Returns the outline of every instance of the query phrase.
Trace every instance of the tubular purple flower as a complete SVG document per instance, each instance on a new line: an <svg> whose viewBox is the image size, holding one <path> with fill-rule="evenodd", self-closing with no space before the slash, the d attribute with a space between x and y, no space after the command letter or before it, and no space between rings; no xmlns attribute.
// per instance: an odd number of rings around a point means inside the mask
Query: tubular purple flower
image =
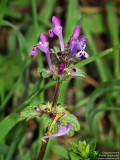
<svg viewBox="0 0 120 160"><path fill-rule="evenodd" d="M66 47L70 46L71 50L73 49L77 41L80 34L80 27L77 25L74 30L73 33L72 37L71 35L69 42L64 46Z"/></svg>
<svg viewBox="0 0 120 160"><path fill-rule="evenodd" d="M62 74L61 75L63 74L64 67L65 69L65 65L62 61L60 64L59 62L59 69L58 74Z"/></svg>
<svg viewBox="0 0 120 160"><path fill-rule="evenodd" d="M80 34L80 29L79 25L77 25L74 30L73 33L73 37L78 39L78 38Z"/></svg>
<svg viewBox="0 0 120 160"><path fill-rule="evenodd" d="M70 59L74 53L78 50L84 50L86 46L85 42L80 40L77 40L76 44L71 51L68 56L68 59Z"/></svg>
<svg viewBox="0 0 120 160"><path fill-rule="evenodd" d="M48 64L50 69L52 69L52 66L50 57L49 46L49 42L47 42L47 38L45 34L43 33L40 34L40 40L42 41L38 42L39 43L35 46L38 48L43 52L45 53L47 58Z"/></svg>
<svg viewBox="0 0 120 160"><path fill-rule="evenodd" d="M36 46L34 46L31 51L31 55L36 55L37 51L37 50Z"/></svg>
<svg viewBox="0 0 120 160"><path fill-rule="evenodd" d="M87 40L88 40L86 36L82 35L84 36L80 36L79 40L82 41L87 42Z"/></svg>
<svg viewBox="0 0 120 160"><path fill-rule="evenodd" d="M72 127L71 123L69 122L68 121L68 126L66 128L63 124L62 126L60 122L59 123L60 125L58 133L55 134L42 137L43 138L45 139L46 138L56 137L65 135L69 132Z"/></svg>
<svg viewBox="0 0 120 160"><path fill-rule="evenodd" d="M79 57L84 56L85 58L89 58L89 54L83 50L79 51L77 54L76 52L76 57Z"/></svg>
<svg viewBox="0 0 120 160"><path fill-rule="evenodd" d="M52 21L54 25L55 26L51 28L48 32L50 37L53 37L54 35L54 34L58 36L60 44L61 50L63 53L64 49L64 45L62 33L62 27L60 25L60 21L57 17L53 16L52 19Z"/></svg>
<svg viewBox="0 0 120 160"><path fill-rule="evenodd" d="M37 107L33 108L41 114L43 114L43 111Z"/></svg>

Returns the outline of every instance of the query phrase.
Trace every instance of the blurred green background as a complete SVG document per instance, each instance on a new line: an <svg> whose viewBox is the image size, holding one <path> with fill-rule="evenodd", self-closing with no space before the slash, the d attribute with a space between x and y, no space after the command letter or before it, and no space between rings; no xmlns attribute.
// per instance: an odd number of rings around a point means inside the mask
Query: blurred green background
<svg viewBox="0 0 120 160"><path fill-rule="evenodd" d="M59 103L64 103L69 106L68 110L75 115L76 115L80 123L81 127L80 131L70 138L66 136L55 139L55 138L50 139L44 159L45 160L58 160L67 158L67 149L70 149L69 142L73 141L77 143L80 140L86 140L87 142L96 141L97 150L102 151L120 151L120 59L119 50L120 46L119 42L120 32L120 0L103 0L99 1L95 0L32 0L1 0L0 3L0 105L0 160L30 160L35 159L41 145L40 137L44 135L45 131L44 124L39 118L29 120L28 122L20 121L19 114L25 107L37 97L41 103L47 101L52 101L56 84L49 79L44 80L41 78L37 78L36 74L37 67L47 66L45 55L39 52L37 56L31 57L30 52L32 48L39 40L40 33L43 32L48 35L48 30L53 26L51 20L53 15L58 17L61 21L63 28L64 42L67 43L76 25L80 25L81 29L81 35L86 35L88 39L86 50L89 54L90 58L79 63L77 66L81 67L86 73L86 80L82 80L78 78L63 83L58 100ZM50 47L59 46L59 42L56 36L55 38L51 39L49 37Z"/></svg>

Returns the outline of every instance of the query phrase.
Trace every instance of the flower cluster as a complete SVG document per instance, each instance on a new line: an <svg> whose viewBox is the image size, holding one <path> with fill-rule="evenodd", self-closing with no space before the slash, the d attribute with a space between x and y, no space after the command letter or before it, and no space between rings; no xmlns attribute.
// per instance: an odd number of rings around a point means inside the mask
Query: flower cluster
<svg viewBox="0 0 120 160"><path fill-rule="evenodd" d="M80 27L77 25L74 30L73 33L73 34L70 38L69 42L68 43L64 45L62 33L62 26L60 25L60 21L57 17L53 16L52 19L52 21L54 25L48 32L50 37L53 37L55 34L59 39L61 51L56 53L52 52L57 62L57 66L52 65L50 55L49 43L47 40L47 36L43 33L40 34L40 39L41 41L37 43L37 45L33 47L31 51L31 55L35 55L37 52L37 48L38 48L43 52L46 54L47 59L49 67L50 68L46 70L49 72L51 72L56 73L56 71L58 75L63 76L71 73L64 72L65 68L69 67L71 64L75 63L77 58L82 57L89 58L89 56L87 52L85 52L86 43L87 41L87 37L85 36L80 36ZM76 69L74 68L72 68L71 74L74 72L76 72ZM75 57L74 55L75 53Z"/></svg>

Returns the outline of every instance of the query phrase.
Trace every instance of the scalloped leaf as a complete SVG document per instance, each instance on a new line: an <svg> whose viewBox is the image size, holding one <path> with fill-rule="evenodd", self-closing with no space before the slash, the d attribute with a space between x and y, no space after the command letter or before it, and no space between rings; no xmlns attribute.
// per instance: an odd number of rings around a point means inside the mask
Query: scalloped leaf
<svg viewBox="0 0 120 160"><path fill-rule="evenodd" d="M72 124L72 128L71 129L67 135L70 136L72 136L73 135L75 131L79 131L80 129L80 124L78 120L77 121L77 117L72 114L71 114L67 111L66 110L66 115L64 117L60 118L60 120L61 124L67 127L68 122L70 122Z"/></svg>
<svg viewBox="0 0 120 160"><path fill-rule="evenodd" d="M36 106L31 105L27 107L20 113L20 119L24 120L24 119L28 120L34 118L41 115L40 114L38 111L34 110L34 107Z"/></svg>
<svg viewBox="0 0 120 160"><path fill-rule="evenodd" d="M81 69L77 68L76 67L76 72L72 72L72 68L74 68L73 65L68 66L70 67L64 69L64 71L63 75L56 74L58 73L58 69L54 66L55 68L54 72L51 72L43 68L38 68L37 73L38 77L39 76L41 75L43 78L47 78L50 77L52 80L60 82L68 80L68 79L77 77L84 78L84 80L86 76L85 71L84 73Z"/></svg>
<svg viewBox="0 0 120 160"><path fill-rule="evenodd" d="M37 76L41 76L40 75L44 78L47 78L51 76L52 74L52 72L50 72L43 68L38 68L37 73L36 72Z"/></svg>
<svg viewBox="0 0 120 160"><path fill-rule="evenodd" d="M49 118L49 116L45 114L42 116L42 119L45 127L47 128L47 126L50 130L50 127L53 121L53 119ZM52 131L53 133L57 133L59 129L59 124L55 123L54 127Z"/></svg>
<svg viewBox="0 0 120 160"><path fill-rule="evenodd" d="M41 103L40 105L37 101L35 102L34 102L27 107L20 113L20 117L23 121L24 119L28 120L34 118L38 116L41 116L42 119L45 127L48 128L46 127L50 128L51 124L53 121L53 119L52 119L45 113L41 115L40 114L38 111L34 110L34 107L39 106L40 108ZM61 116L61 114L64 110L65 114L66 112L65 116L64 116L59 119L62 125L66 126L67 127L69 121L72 125L72 126L71 130L68 133L67 135L70 136L74 135L74 132L79 130L80 129L80 125L76 117L68 112L68 111L65 110L63 106L62 108L61 105L57 107L57 111ZM52 131L53 133L57 133L59 129L59 124L55 123L54 127ZM45 106L48 107L47 105L51 105L49 102L49 104L47 103L46 105L42 105L43 108Z"/></svg>
<svg viewBox="0 0 120 160"><path fill-rule="evenodd" d="M85 79L86 76L85 71L84 73L81 69L77 68L76 67L76 72L72 73L72 77L80 77Z"/></svg>
<svg viewBox="0 0 120 160"><path fill-rule="evenodd" d="M80 129L80 125L76 117L68 112L69 111L66 111L66 115L63 117L59 119L62 125L63 125L67 127L69 121L72 125L72 128L71 129L68 133L67 135L69 136L73 136L75 131L81 130ZM49 118L49 116L44 114L42 117L43 121L44 124L47 129L47 127L50 128L51 124L53 120L54 119ZM56 123L52 131L53 133L57 133L59 129L59 125Z"/></svg>

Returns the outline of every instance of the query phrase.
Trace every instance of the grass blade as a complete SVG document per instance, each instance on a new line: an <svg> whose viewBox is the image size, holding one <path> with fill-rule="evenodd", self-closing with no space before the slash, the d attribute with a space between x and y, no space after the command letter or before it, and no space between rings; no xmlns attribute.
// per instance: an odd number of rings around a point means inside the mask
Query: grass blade
<svg viewBox="0 0 120 160"><path fill-rule="evenodd" d="M90 98L87 106L86 115L88 122L90 122L89 119L90 121L90 117L94 107L94 102L96 99L98 97L104 93L106 93L106 91L107 91L115 87L115 86L119 86L120 84L120 80L117 80L115 81L102 83L101 85L96 88L96 89L92 94Z"/></svg>
<svg viewBox="0 0 120 160"><path fill-rule="evenodd" d="M115 5L113 0L107 0L107 16L108 20L109 28L110 33L113 44L113 46L118 45L119 43L119 30L118 26L117 17L115 9ZM117 78L120 68L120 61L119 63L120 59L119 50L115 50L117 51L114 51L114 58L113 56L114 60L114 73Z"/></svg>
<svg viewBox="0 0 120 160"><path fill-rule="evenodd" d="M4 138L13 127L19 122L20 122L19 113L20 115L20 113L25 107L26 106L33 100L31 99L34 99L39 93L48 88L56 82L50 81L52 82L47 83L47 85L43 88L45 89L41 89L36 92L31 96L22 104L10 114L5 118L4 119L0 124L0 128L2 128L2 130L0 132L0 141Z"/></svg>
<svg viewBox="0 0 120 160"><path fill-rule="evenodd" d="M7 2L7 0L2 0L0 4L0 25L2 20L2 19L4 15L5 10Z"/></svg>
<svg viewBox="0 0 120 160"><path fill-rule="evenodd" d="M25 130L25 124L24 126L22 122L22 125L21 123L17 126L16 130L15 135L12 141L6 156L6 160L11 160L13 157L13 155L16 150L16 149L22 138Z"/></svg>
<svg viewBox="0 0 120 160"><path fill-rule="evenodd" d="M105 56L111 53L120 48L120 45L118 45L112 48L110 48L102 52L100 52L100 53L90 57L90 58L87 59L75 65L75 67L81 67L96 60L101 57Z"/></svg>

